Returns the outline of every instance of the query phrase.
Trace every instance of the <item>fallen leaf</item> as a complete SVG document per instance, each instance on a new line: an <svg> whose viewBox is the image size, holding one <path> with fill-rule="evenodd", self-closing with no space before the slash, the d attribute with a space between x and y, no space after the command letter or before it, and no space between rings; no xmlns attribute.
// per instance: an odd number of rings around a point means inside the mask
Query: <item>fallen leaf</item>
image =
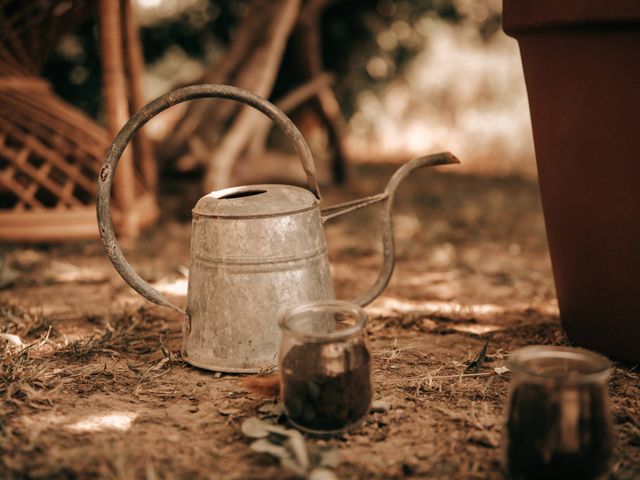
<svg viewBox="0 0 640 480"><path fill-rule="evenodd" d="M258 439L251 444L250 448L254 451L271 455L279 459L281 466L289 470L297 475L318 480L335 480L336 478L330 468L335 468L339 463L338 453L330 449L324 450L312 445L307 445L304 437L299 431L282 427L256 417L252 417L245 420L241 426L241 430L245 436ZM260 407L268 411L278 404L268 404ZM310 477L314 471L316 476Z"/></svg>
<svg viewBox="0 0 640 480"><path fill-rule="evenodd" d="M305 478L308 472L306 469L302 469L291 455L280 459L281 465L285 468L291 471L297 475Z"/></svg>
<svg viewBox="0 0 640 480"><path fill-rule="evenodd" d="M283 403L279 402L280 403L269 403L265 404L258 408L258 412L262 413L267 414L267 416L281 417L284 413L284 407Z"/></svg>
<svg viewBox="0 0 640 480"><path fill-rule="evenodd" d="M339 454L336 450L328 449L328 450L321 452L320 455L319 465L323 467L336 468L340 463L340 458Z"/></svg>
<svg viewBox="0 0 640 480"><path fill-rule="evenodd" d="M0 333L0 338L2 338L15 345L20 347L24 346L24 344L19 336L13 334L5 333Z"/></svg>
<svg viewBox="0 0 640 480"><path fill-rule="evenodd" d="M493 368L496 374L501 375L510 371L508 367L504 366L500 367Z"/></svg>
<svg viewBox="0 0 640 480"><path fill-rule="evenodd" d="M270 433L286 437L290 437L291 436L300 433L295 430L289 429L275 425L267 424L269 433Z"/></svg>
<svg viewBox="0 0 640 480"><path fill-rule="evenodd" d="M305 440L301 433L293 429L289 435L288 446L293 454L297 462L305 471L309 468L310 464L309 457Z"/></svg>
<svg viewBox="0 0 640 480"><path fill-rule="evenodd" d="M250 449L256 452L262 453L266 453L281 459L285 457L291 456L287 449L283 446L274 444L267 439L263 438L253 442L250 446Z"/></svg>
<svg viewBox="0 0 640 480"><path fill-rule="evenodd" d="M254 416L247 419L241 424L241 430L248 438L264 438L270 433L285 437L289 437L301 434L297 431L284 428L273 424Z"/></svg>
<svg viewBox="0 0 640 480"><path fill-rule="evenodd" d="M257 375L245 377L241 382L242 387L252 393L260 397L273 399L279 395L280 387L280 378L279 374L274 374L270 375Z"/></svg>
<svg viewBox="0 0 640 480"><path fill-rule="evenodd" d="M233 407L228 407L230 408L219 408L218 411L221 415L226 416L232 416L241 413L241 409Z"/></svg>
<svg viewBox="0 0 640 480"><path fill-rule="evenodd" d="M270 425L256 417L251 417L242 422L241 429L242 433L246 436L250 438L262 438L267 437L269 433L269 429Z"/></svg>
<svg viewBox="0 0 640 480"><path fill-rule="evenodd" d="M321 467L317 467L312 470L308 476L308 480L337 480L337 477L333 471L329 469Z"/></svg>
<svg viewBox="0 0 640 480"><path fill-rule="evenodd" d="M309 467L304 467L298 463L297 459L294 456L290 449L285 446L276 444L272 442L267 438L263 438L258 440L257 440L250 445L251 450L260 453L265 453L270 455L279 459L281 465L291 471L300 476L306 476Z"/></svg>

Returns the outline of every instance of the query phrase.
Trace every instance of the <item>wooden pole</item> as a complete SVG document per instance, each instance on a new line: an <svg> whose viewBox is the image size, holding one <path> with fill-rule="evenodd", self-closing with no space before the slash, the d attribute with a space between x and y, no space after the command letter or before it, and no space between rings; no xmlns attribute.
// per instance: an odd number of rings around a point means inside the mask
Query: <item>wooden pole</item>
<svg viewBox="0 0 640 480"><path fill-rule="evenodd" d="M112 0L99 0L99 9L100 46L101 50L103 71L104 113L108 134L111 138L115 137L120 129L126 122L129 117L125 72L121 22L120 2ZM130 237L138 236L139 231L139 223L136 217L134 205L135 197L135 174L131 149L127 148L122 157L115 178L114 200L120 213L119 230L122 235Z"/></svg>
<svg viewBox="0 0 640 480"><path fill-rule="evenodd" d="M134 113L143 107L145 103L142 93L141 87L144 65L144 57L139 35L138 25L131 4L131 0L122 0L122 10L125 39L126 64L128 75L128 81L130 96L130 114ZM139 162L145 185L150 191L155 192L157 184L157 166L153 151L153 147L143 128L137 134L133 141L134 158Z"/></svg>

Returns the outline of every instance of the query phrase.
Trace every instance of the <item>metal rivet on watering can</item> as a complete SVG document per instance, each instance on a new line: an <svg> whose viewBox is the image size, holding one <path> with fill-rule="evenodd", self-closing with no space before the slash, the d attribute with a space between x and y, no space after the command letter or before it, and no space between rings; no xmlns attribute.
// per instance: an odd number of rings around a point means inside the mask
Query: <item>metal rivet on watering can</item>
<svg viewBox="0 0 640 480"><path fill-rule="evenodd" d="M157 304L169 307L187 316L187 324L183 345L183 358L192 365L211 370L230 372L254 372L275 363L280 337L278 318L283 309L309 302L335 299L322 225L326 220L384 200L382 235L384 256L382 271L373 286L354 302L362 306L371 302L388 284L394 265L392 209L396 188L414 169L430 166L459 163L453 155L447 152L419 158L405 164L394 174L383 193L328 208L321 212L319 206L320 194L316 179L313 158L301 134L288 117L269 102L249 92L230 86L205 84L182 88L154 100L134 115L120 131L107 153L98 185L97 210L101 239L114 266L127 283L145 298ZM283 185L257 185L238 187L213 192L200 199L194 208L187 307L186 311L168 301L131 268L116 241L110 214L110 197L114 172L120 157L133 134L157 114L177 103L204 97L227 98L250 105L268 116L286 135L301 158L309 189Z"/></svg>

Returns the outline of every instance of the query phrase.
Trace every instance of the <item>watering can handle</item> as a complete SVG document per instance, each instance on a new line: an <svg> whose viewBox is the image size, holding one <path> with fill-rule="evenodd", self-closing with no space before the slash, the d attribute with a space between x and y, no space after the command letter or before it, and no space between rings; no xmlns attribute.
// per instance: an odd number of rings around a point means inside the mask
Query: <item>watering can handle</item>
<svg viewBox="0 0 640 480"><path fill-rule="evenodd" d="M114 267L130 286L145 298L156 304L169 307L183 314L188 313L170 302L136 273L126 259L116 240L112 222L110 206L112 184L115 170L122 154L133 135L153 117L172 106L190 100L202 98L223 98L233 100L250 105L270 118L285 134L301 158L303 168L306 174L309 189L320 201L321 197L315 174L315 168L312 155L302 135L293 123L282 111L266 100L248 91L227 85L203 84L185 87L166 94L154 100L135 113L122 128L107 151L104 163L99 174L97 194L97 216L101 240Z"/></svg>

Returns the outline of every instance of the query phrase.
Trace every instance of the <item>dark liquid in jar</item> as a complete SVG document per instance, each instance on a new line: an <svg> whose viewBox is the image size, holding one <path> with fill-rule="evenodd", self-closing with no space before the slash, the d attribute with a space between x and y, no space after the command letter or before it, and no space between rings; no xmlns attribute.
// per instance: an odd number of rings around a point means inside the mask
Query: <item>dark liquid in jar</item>
<svg viewBox="0 0 640 480"><path fill-rule="evenodd" d="M613 445L608 399L603 388L596 385L579 385L550 389L547 385L523 384L515 387L512 393L507 428L508 441L506 454L509 473L512 479L587 480L601 478L607 473Z"/></svg>
<svg viewBox="0 0 640 480"><path fill-rule="evenodd" d="M287 353L282 362L283 398L288 416L295 424L312 430L323 431L341 430L359 422L368 412L372 395L370 372L370 355L363 341L359 340L348 344L343 350L338 346L319 343L312 343L295 346Z"/></svg>

